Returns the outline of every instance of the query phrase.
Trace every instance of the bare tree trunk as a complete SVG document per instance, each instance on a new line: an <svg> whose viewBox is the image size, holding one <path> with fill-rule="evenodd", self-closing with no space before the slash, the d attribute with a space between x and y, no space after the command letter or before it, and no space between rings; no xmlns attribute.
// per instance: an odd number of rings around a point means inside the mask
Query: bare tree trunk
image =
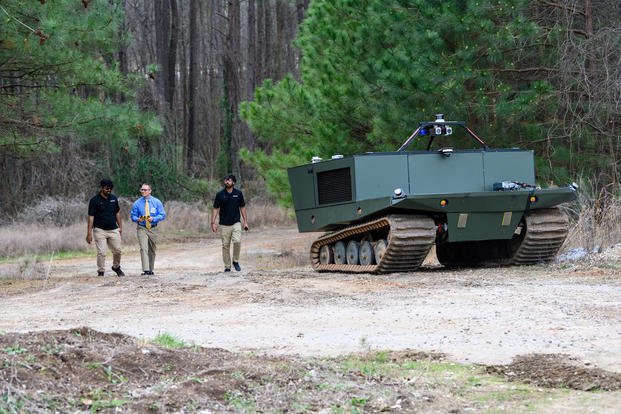
<svg viewBox="0 0 621 414"><path fill-rule="evenodd" d="M281 0L276 0L276 32L274 60L274 67L273 67L276 79L280 79L283 78L286 72L286 64L288 52L287 44L286 40L288 36L286 32L287 28L287 22L285 21L287 17L287 5Z"/></svg>
<svg viewBox="0 0 621 414"><path fill-rule="evenodd" d="M267 0L263 0L258 2L257 19L257 29L256 50L255 54L257 63L257 83L261 82L265 77L264 71L265 69L265 55L266 47L265 43L266 39L265 32L265 8L264 4L268 1Z"/></svg>
<svg viewBox="0 0 621 414"><path fill-rule="evenodd" d="M263 15L263 47L264 45L262 60L262 80L268 78L273 72L274 64L273 55L272 32L273 28L272 15L272 0L265 0L261 2L261 7Z"/></svg>
<svg viewBox="0 0 621 414"><path fill-rule="evenodd" d="M587 40L593 39L593 17L592 0L584 0L584 9L585 25L585 29ZM594 79L596 72L596 64L595 59L593 55L589 54L587 58L588 58L588 71L591 79Z"/></svg>
<svg viewBox="0 0 621 414"><path fill-rule="evenodd" d="M257 50L256 7L255 0L247 0L248 5L247 22L247 33L248 33L246 46L247 48L248 63L247 68L247 90L246 97L250 99L252 98L253 93L256 83L257 73L256 75L257 64L256 60L258 55Z"/></svg>
<svg viewBox="0 0 621 414"><path fill-rule="evenodd" d="M200 41L198 29L200 15L199 10L199 5L197 1L190 1L189 24L189 67L188 94L187 98L188 106L188 123L187 144L185 153L186 155L186 170L190 175L193 171L193 160L197 137L197 112L198 108L197 95L199 84L199 73Z"/></svg>
<svg viewBox="0 0 621 414"><path fill-rule="evenodd" d="M247 54L246 77L246 92L244 98L246 100L253 100L253 93L257 83L257 49L256 18L256 7L255 0L247 0L248 5L247 20L247 33L246 46ZM244 133L244 143L247 148L254 149L254 136L250 130L246 125L243 125Z"/></svg>
<svg viewBox="0 0 621 414"><path fill-rule="evenodd" d="M297 33L298 29L304 18L305 13L308 8L310 0L297 0L296 11L296 18L297 18L295 26L293 28L293 38L289 41L291 42ZM300 52L297 48L293 48L293 62L291 62L292 66L291 70L296 78L300 81L299 74L299 63L301 59Z"/></svg>
<svg viewBox="0 0 621 414"><path fill-rule="evenodd" d="M175 82L175 72L177 44L178 32L177 34L178 16L176 0L155 0L155 26L156 50L159 67L159 72L157 76L158 89L166 104L168 109L172 109L174 100Z"/></svg>
<svg viewBox="0 0 621 414"><path fill-rule="evenodd" d="M212 178L220 172L219 159L223 149L221 145L223 133L222 123L223 115L222 104L223 100L222 59L222 38L221 34L223 18L222 0L210 0L210 4L207 10L206 23L207 21L206 34L207 43L205 47L206 66L207 70L205 116L208 127L205 141L202 147L207 169L207 175Z"/></svg>
<svg viewBox="0 0 621 414"><path fill-rule="evenodd" d="M179 37L178 29L179 21L177 4L177 0L170 0L170 29L168 61L167 63L168 67L168 77L167 84L166 99L169 104L169 108L173 110L175 92L176 74L177 69L176 64L178 41L178 35Z"/></svg>
<svg viewBox="0 0 621 414"><path fill-rule="evenodd" d="M240 40L240 4L239 0L227 0L228 27L226 41L226 45L224 51L224 63L225 85L227 93L227 107L230 118L230 139L229 158L231 162L233 173L240 175L240 169L239 150L241 147L241 124L238 112L241 88L239 75L240 63L239 57L241 53Z"/></svg>
<svg viewBox="0 0 621 414"><path fill-rule="evenodd" d="M169 89L167 83L169 79L168 70L169 72L168 59L170 52L169 48L170 30L170 9L168 0L154 0L155 23L154 27L155 31L157 60L158 64L158 72L156 76L156 82L160 96L166 98L166 91Z"/></svg>

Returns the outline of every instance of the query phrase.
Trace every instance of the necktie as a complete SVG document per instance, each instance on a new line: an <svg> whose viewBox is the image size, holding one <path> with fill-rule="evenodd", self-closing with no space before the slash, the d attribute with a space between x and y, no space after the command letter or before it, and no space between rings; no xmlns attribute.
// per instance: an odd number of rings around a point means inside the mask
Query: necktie
<svg viewBox="0 0 621 414"><path fill-rule="evenodd" d="M145 199L145 216L146 220L145 225L146 229L151 229L151 223L148 219L150 216L150 211L149 206L148 199Z"/></svg>

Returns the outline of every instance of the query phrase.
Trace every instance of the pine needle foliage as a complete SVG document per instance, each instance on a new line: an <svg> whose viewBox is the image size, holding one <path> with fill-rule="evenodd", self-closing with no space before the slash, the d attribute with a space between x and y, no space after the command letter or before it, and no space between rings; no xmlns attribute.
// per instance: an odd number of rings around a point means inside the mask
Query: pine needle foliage
<svg viewBox="0 0 621 414"><path fill-rule="evenodd" d="M590 139L561 132L567 109L559 99L566 81L559 76L559 45L573 30L551 24L539 15L538 3L525 0L317 0L311 3L296 41L303 57L300 64L301 78L298 82L291 77L276 83L267 80L256 92L253 101L242 105L242 116L262 141L268 144L266 150L245 153L246 159L255 164L285 205L289 202L283 194L286 183L286 168L308 162L313 154L327 158L333 154L353 154L368 151L394 150L411 134L418 122L432 119L435 113L445 113L447 119L467 121L491 146L532 148L536 151L538 174L541 181L567 182L577 171L576 156L571 147ZM586 160L589 170L600 168L594 159ZM610 158L600 157L599 162L610 162Z"/></svg>
<svg viewBox="0 0 621 414"><path fill-rule="evenodd" d="M125 168L121 161L110 154L120 153L135 154L139 140L148 140L162 133L162 129L155 115L141 112L131 100L141 83L139 78L122 74L118 67L115 56L121 41L120 26L123 16L123 2L119 0L89 2L74 0L39 1L16 0L0 3L0 96L0 156L36 161L61 150L65 141L77 142L84 156L95 159L94 169L103 174L110 175Z"/></svg>

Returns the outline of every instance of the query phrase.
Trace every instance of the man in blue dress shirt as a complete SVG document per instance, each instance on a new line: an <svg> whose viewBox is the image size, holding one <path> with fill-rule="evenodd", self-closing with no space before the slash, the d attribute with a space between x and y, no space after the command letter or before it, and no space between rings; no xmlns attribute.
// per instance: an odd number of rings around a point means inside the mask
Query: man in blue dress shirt
<svg viewBox="0 0 621 414"><path fill-rule="evenodd" d="M160 200L151 195L151 186L147 183L143 183L140 190L142 197L137 200L133 205L131 211L131 217L132 221L137 223L137 236L140 248L142 267L143 271L141 275L154 275L154 262L156 254L157 239L159 230L157 229L158 223L162 221L166 218L166 214L163 205Z"/></svg>

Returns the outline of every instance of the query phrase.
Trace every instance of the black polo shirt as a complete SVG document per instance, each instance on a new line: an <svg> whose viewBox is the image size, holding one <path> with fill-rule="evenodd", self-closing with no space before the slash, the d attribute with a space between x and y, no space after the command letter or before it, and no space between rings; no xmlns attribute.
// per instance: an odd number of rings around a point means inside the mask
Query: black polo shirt
<svg viewBox="0 0 621 414"><path fill-rule="evenodd" d="M239 208L245 206L243 194L240 190L233 188L232 192L228 193L225 188L216 194L213 205L214 208L219 208L219 225L232 225L240 221L240 212Z"/></svg>
<svg viewBox="0 0 621 414"><path fill-rule="evenodd" d="M115 195L111 194L106 198L102 197L100 193L98 193L90 199L88 210L88 215L94 217L94 222L93 227L99 228L105 230L113 230L117 228L116 215L120 210L118 199Z"/></svg>

